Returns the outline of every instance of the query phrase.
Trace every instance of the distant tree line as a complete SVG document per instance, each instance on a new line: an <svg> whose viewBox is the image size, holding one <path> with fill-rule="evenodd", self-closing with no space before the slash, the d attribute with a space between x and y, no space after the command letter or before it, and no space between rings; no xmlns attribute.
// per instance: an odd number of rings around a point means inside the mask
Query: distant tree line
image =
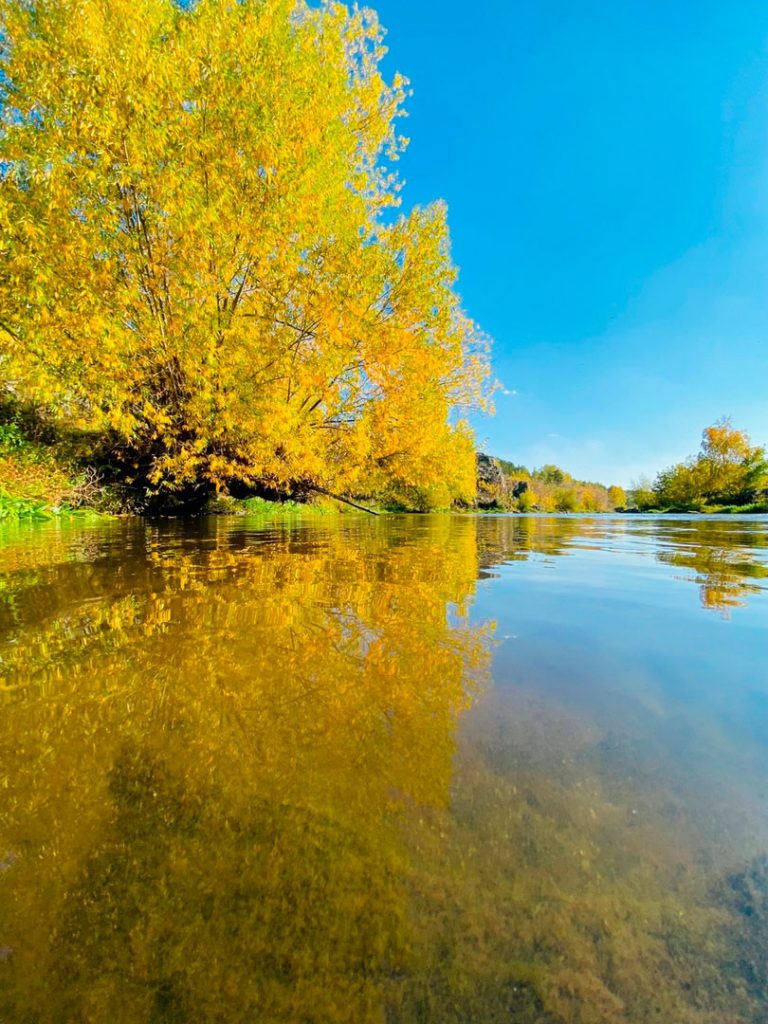
<svg viewBox="0 0 768 1024"><path fill-rule="evenodd" d="M524 512L532 511L549 512L609 512L625 507L627 500L626 492L619 486L615 485L609 487L597 482L574 479L571 474L552 463L530 470L524 466L502 459L496 459L506 480L498 503L509 509Z"/></svg>

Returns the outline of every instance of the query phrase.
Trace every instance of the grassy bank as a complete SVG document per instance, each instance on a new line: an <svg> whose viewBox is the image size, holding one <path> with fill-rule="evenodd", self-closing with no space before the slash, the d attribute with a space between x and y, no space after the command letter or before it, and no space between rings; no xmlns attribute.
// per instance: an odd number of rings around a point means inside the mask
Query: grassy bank
<svg viewBox="0 0 768 1024"><path fill-rule="evenodd" d="M744 504L713 505L697 506L677 506L642 508L633 508L626 511L630 512L646 514L693 514L712 515L716 514L735 515L768 514L768 502L753 502Z"/></svg>
<svg viewBox="0 0 768 1024"><path fill-rule="evenodd" d="M90 515L108 511L94 470L80 464L72 444L57 436L54 430L25 409L6 406L0 409L0 519L45 519L57 516Z"/></svg>
<svg viewBox="0 0 768 1024"><path fill-rule="evenodd" d="M74 509L65 504L57 505L22 497L13 497L0 489L0 521L9 519L42 520L63 516L70 517L95 516L101 514L92 510L85 508Z"/></svg>

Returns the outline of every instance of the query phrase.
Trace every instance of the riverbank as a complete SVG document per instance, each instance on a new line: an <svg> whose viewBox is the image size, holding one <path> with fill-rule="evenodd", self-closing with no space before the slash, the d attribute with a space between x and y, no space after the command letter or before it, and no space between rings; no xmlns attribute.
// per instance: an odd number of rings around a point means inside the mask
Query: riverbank
<svg viewBox="0 0 768 1024"><path fill-rule="evenodd" d="M768 514L768 502L754 502L743 505L716 505L701 507L671 507L642 509L636 508L617 510L627 514L660 515L757 515Z"/></svg>
<svg viewBox="0 0 768 1024"><path fill-rule="evenodd" d="M244 514L272 519L325 515L343 508L333 497L317 493L303 495L300 501L284 494L271 500L256 494L236 497L213 491L190 497L169 493L165 496L154 494L142 475L113 456L108 439L95 434L64 427L46 420L35 410L11 405L0 409L0 520L42 520L60 517L120 517L151 514L182 516L205 514Z"/></svg>
<svg viewBox="0 0 768 1024"><path fill-rule="evenodd" d="M447 511L450 506L450 488L438 485L398 486L382 477L377 486L354 494L338 493L317 484L310 478L282 485L271 477L246 485L236 479L218 487L205 478L187 480L175 490L159 485L152 474L153 458L145 459L123 446L118 438L103 433L83 430L54 418L34 406L9 400L0 401L0 519L37 519L88 514L118 516L143 515L180 518L208 514L253 514L272 519L357 511L363 513Z"/></svg>
<svg viewBox="0 0 768 1024"><path fill-rule="evenodd" d="M530 478L522 480L507 476L497 459L477 454L477 497L475 503L449 508L431 506L416 487L413 493L345 496L306 490L301 493L231 494L210 492L178 496L153 494L141 474L114 457L104 437L51 424L32 411L15 407L0 425L0 520L41 520L59 517L85 517L145 515L183 517L216 514L248 515L273 520L368 512L375 514L453 511L474 514L714 514L744 515L768 514L768 501L723 505L678 505L667 507L613 506L609 498L611 489L566 478L559 484ZM590 499L582 502L576 500L578 487Z"/></svg>
<svg viewBox="0 0 768 1024"><path fill-rule="evenodd" d="M220 496L204 506L195 516L217 516L222 515L255 517L270 522L293 521L311 521L339 515L363 515L367 512L376 516L386 516L395 514L424 515L425 512L409 509L375 506L365 510L357 510L339 505L329 499L315 502L273 501L257 497L242 499ZM484 517L530 516L575 518L612 516L633 517L640 515L662 516L675 515L699 515L705 517L720 515L737 516L768 515L768 506L764 505L716 507L703 509L670 509L563 512L532 509L528 510L511 510L474 508L433 510L432 514L456 514ZM14 497L0 489L0 521L42 521L54 519L102 519L139 517L142 513L132 511L103 511L84 505L75 508L66 503L56 505L21 497ZM192 516L166 516L160 518L195 518Z"/></svg>

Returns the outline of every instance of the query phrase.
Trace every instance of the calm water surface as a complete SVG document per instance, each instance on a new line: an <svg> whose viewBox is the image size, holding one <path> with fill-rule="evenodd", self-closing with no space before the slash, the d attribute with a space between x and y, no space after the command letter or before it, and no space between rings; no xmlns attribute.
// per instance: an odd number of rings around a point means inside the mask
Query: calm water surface
<svg viewBox="0 0 768 1024"><path fill-rule="evenodd" d="M5 526L0 531L0 1018L1 1024L200 1024L480 1022L520 1024L764 1024L768 1017L768 531L765 517L337 517L301 525L215 518L195 523Z"/></svg>

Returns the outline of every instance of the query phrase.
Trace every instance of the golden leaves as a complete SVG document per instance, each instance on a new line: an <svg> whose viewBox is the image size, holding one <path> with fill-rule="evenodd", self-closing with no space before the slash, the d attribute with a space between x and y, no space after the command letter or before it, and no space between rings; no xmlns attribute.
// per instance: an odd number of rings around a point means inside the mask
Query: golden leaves
<svg viewBox="0 0 768 1024"><path fill-rule="evenodd" d="M12 225L0 283L4 314L15 335L3 335L2 354L28 396L67 409L75 398L94 426L108 426L145 450L161 435L166 451L154 456L155 485L181 486L192 478L221 485L239 479L311 480L366 490L384 480L420 477L425 470L423 443L444 466L451 494L471 494L470 450L450 423L455 410L484 402L487 361L486 345L455 297L444 207L438 204L384 226L379 212L397 202L398 182L380 158L402 146L393 131L408 85L399 74L388 85L378 72L382 33L374 15L329 3L314 9L301 3L233 4L204 0L183 11L169 0L67 0L55 5L2 0L8 43L4 72L13 87L14 108L4 110L0 157L10 167L0 194L0 222Z"/></svg>

